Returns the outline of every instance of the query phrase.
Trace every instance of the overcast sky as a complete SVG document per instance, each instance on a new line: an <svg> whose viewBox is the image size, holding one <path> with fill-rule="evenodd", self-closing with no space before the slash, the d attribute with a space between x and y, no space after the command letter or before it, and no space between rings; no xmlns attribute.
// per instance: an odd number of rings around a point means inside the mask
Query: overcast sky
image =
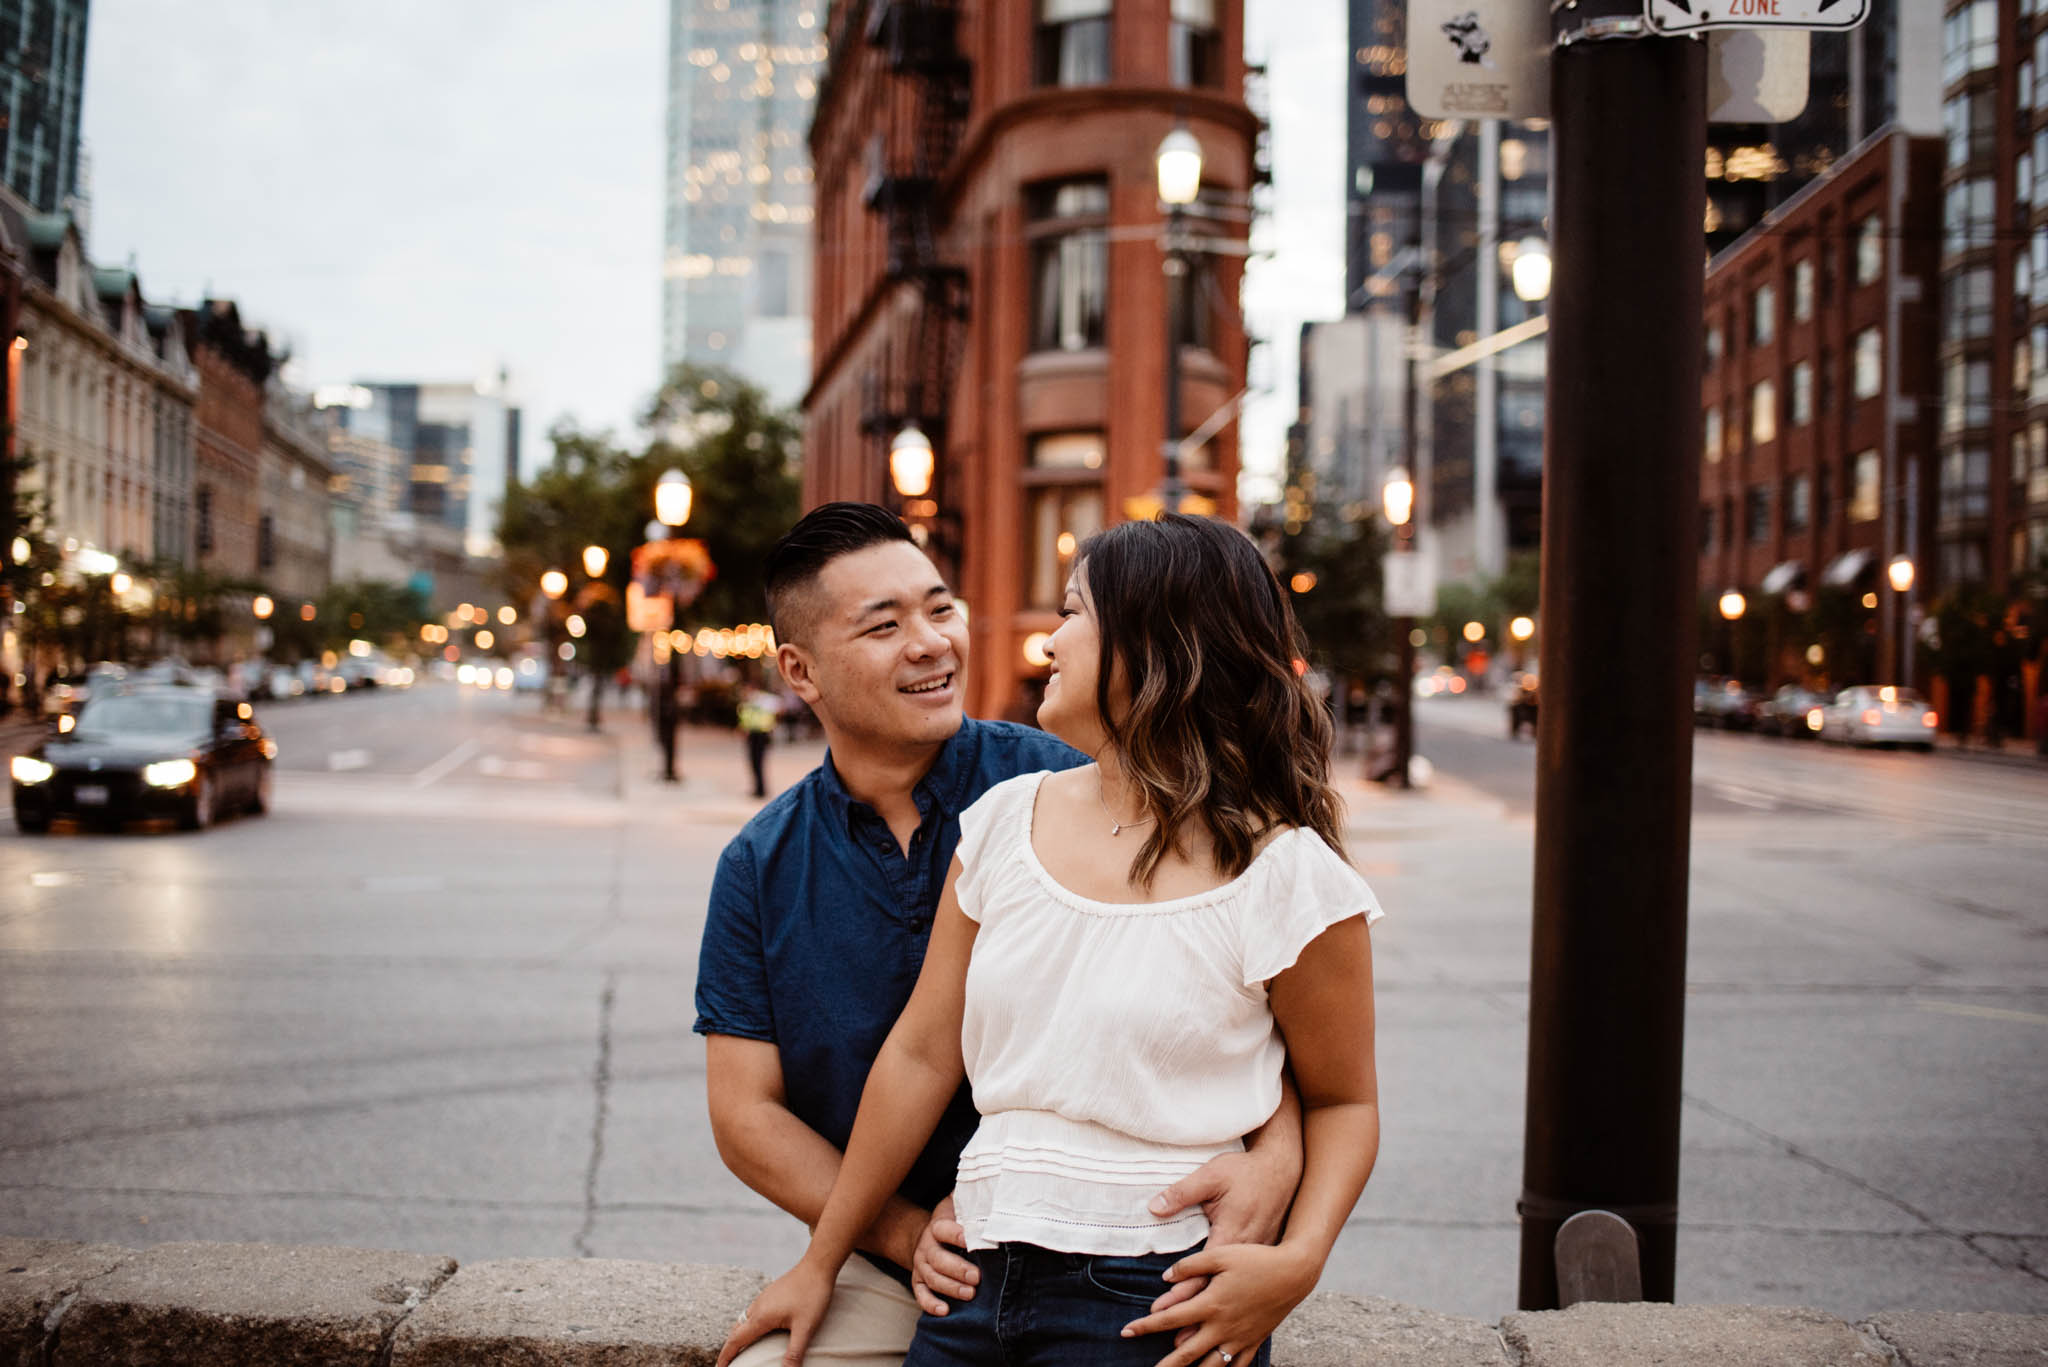
<svg viewBox="0 0 2048 1367"><path fill-rule="evenodd" d="M527 412L527 464L544 459L546 427L565 415L585 426L627 430L658 379L667 6L664 0L614 0L571 8L545 0L358 0L347 6L263 0L94 0L83 119L91 175L90 253L103 265L133 259L147 298L188 303L207 293L236 299L245 317L288 342L300 386L358 379L478 379L505 367ZM1277 184L1286 211L1270 235L1275 257L1253 263L1246 301L1254 328L1281 341L1266 379L1275 389L1244 418L1247 466L1273 469L1293 406L1293 336L1301 318L1336 313L1342 300L1342 0L1291 6L1273 44L1264 37L1281 0L1251 0L1249 51L1272 60Z"/></svg>

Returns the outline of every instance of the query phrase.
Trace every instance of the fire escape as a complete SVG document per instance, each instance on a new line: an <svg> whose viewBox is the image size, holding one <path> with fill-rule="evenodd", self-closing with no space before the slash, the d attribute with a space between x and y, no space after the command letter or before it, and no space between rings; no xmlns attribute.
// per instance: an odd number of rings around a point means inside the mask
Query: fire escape
<svg viewBox="0 0 2048 1367"><path fill-rule="evenodd" d="M887 229L887 272L892 285L916 292L910 324L882 371L867 378L862 428L885 445L905 426L914 423L930 437L938 458L931 503L945 482L946 414L968 318L968 281L964 270L941 259L936 191L966 126L970 96L970 67L957 47L958 0L867 0L865 37L892 75L887 108L870 143L864 201L870 210L884 217Z"/></svg>

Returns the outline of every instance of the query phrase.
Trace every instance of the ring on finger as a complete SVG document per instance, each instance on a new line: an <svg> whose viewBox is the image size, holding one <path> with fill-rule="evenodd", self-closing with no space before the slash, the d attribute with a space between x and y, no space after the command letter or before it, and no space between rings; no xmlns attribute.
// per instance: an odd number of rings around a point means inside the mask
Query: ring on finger
<svg viewBox="0 0 2048 1367"><path fill-rule="evenodd" d="M1234 1355L1220 1347L1214 1350L1224 1365L1224 1367L1230 1367L1234 1360Z"/></svg>

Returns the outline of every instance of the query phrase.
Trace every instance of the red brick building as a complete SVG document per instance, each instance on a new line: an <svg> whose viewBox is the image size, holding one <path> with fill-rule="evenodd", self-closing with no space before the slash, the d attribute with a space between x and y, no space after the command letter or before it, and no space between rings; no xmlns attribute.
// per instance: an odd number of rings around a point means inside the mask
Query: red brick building
<svg viewBox="0 0 2048 1367"><path fill-rule="evenodd" d="M195 562L203 571L232 582L253 583L259 576L258 538L261 455L264 442L265 385L277 362L264 333L245 328L232 301L211 300L179 315L200 381L196 406L193 511ZM222 646L231 656L248 653L254 623L229 610Z"/></svg>
<svg viewBox="0 0 2048 1367"><path fill-rule="evenodd" d="M1930 595L1938 408L1937 331L1943 143L1881 131L1710 263L1705 289L1704 445L1701 484L1699 586L1709 605L1733 588L1747 600L1740 624L1721 626L1712 607L1702 649L1755 684L1821 676L1836 684L1908 678L1911 651L1900 652L1915 607ZM1904 596L1891 588L1889 566L1900 555L1913 561L1916 581Z"/></svg>
<svg viewBox="0 0 2048 1367"><path fill-rule="evenodd" d="M969 606L974 658L970 711L989 716L1016 710L1041 670L1025 652L1032 634L1051 631L1074 545L1104 524L1154 508L1162 481L1168 303L1154 153L1177 123L1192 131L1204 149L1203 193L1192 212L1199 237L1242 241L1259 124L1243 99L1242 0L1043 0L971 7L939 0L856 0L831 7L830 54L811 135L816 194L812 385L806 398L805 503L850 497L894 504L927 535ZM1247 347L1237 303L1242 254L1202 251L1187 274L1179 434L1193 432L1242 390ZM1228 423L1186 463L1186 484L1226 516L1235 511L1236 429ZM902 500L889 484L889 442L911 421L930 435L938 457L929 494Z"/></svg>

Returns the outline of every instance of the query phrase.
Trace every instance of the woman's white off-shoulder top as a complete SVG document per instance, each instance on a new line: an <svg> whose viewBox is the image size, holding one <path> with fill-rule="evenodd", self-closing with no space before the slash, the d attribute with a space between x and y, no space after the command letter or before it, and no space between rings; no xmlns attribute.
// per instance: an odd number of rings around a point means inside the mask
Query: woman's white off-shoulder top
<svg viewBox="0 0 2048 1367"><path fill-rule="evenodd" d="M967 976L962 1035L965 1068L982 1121L961 1159L955 1203L971 1249L1019 1241L1062 1252L1122 1255L1181 1250L1208 1236L1200 1208L1164 1221L1148 1212L1149 1198L1266 1123L1279 1103L1285 1050L1267 1001L1266 984L1328 926L1360 914L1375 922L1383 913L1366 881L1313 831L1294 827L1271 839L1240 878L1199 895L1148 903L1104 903L1075 895L1054 881L1030 846L1032 815L1043 772L999 783L962 814L957 894L963 912L979 925Z"/></svg>

